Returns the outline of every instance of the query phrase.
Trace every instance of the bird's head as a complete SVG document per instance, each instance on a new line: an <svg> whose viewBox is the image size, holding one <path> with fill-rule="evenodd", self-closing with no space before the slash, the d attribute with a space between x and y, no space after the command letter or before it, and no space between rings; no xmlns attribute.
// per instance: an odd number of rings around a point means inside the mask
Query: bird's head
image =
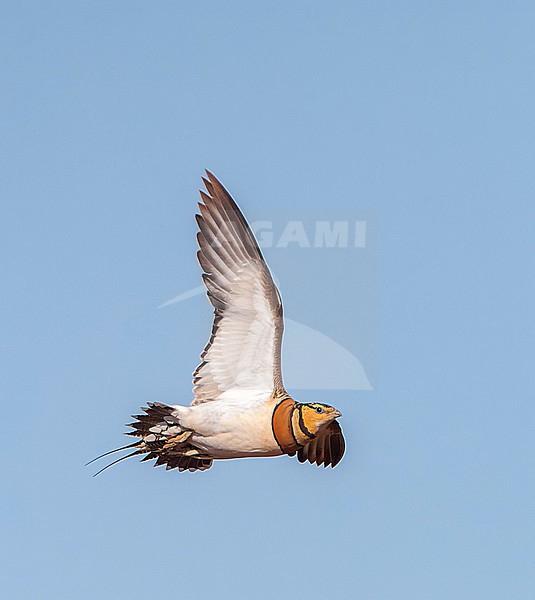
<svg viewBox="0 0 535 600"><path fill-rule="evenodd" d="M342 416L340 412L333 407L322 403L308 403L302 405L302 417L305 427L311 434L316 435L321 428L329 424L338 417Z"/></svg>

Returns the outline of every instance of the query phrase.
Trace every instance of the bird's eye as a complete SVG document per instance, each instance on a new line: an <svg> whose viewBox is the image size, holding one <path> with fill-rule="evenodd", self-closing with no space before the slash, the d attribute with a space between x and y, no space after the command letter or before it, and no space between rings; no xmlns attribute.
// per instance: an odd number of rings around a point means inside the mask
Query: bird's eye
<svg viewBox="0 0 535 600"><path fill-rule="evenodd" d="M318 414L322 414L324 411L324 409L323 408L318 406L318 407L315 408L315 409Z"/></svg>

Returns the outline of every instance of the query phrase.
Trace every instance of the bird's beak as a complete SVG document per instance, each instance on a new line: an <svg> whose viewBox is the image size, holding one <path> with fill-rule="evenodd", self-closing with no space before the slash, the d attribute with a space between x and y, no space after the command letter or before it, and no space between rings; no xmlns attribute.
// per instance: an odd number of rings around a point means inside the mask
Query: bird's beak
<svg viewBox="0 0 535 600"><path fill-rule="evenodd" d="M336 418L343 416L341 415L343 414L339 411L335 409L334 412L335 419Z"/></svg>

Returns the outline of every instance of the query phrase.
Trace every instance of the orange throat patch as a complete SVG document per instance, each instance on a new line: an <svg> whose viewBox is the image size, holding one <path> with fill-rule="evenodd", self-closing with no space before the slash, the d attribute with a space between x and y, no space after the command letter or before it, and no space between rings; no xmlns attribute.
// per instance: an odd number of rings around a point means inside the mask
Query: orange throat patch
<svg viewBox="0 0 535 600"><path fill-rule="evenodd" d="M275 406L272 418L272 428L274 437L282 452L291 456L295 454L299 448L303 447L316 437L308 431L304 425L301 413L301 406L291 398L288 397Z"/></svg>

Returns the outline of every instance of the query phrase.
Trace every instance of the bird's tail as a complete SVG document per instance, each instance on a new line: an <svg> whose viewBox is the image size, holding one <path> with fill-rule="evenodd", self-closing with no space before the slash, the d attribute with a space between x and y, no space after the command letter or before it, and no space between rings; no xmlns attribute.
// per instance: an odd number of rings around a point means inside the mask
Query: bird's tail
<svg viewBox="0 0 535 600"><path fill-rule="evenodd" d="M181 471L187 470L192 471L209 469L212 465L212 459L201 454L190 442L193 431L185 429L180 425L179 419L172 406L159 403L148 403L147 408L143 408L144 414L132 416L137 420L127 426L135 430L126 434L140 438L140 440L130 444L105 453L92 460L88 464L113 453L129 449L133 451L107 465L96 473L95 476L115 464L125 459L138 455L145 454L142 461L156 459L154 466L165 465L167 470L177 468Z"/></svg>

